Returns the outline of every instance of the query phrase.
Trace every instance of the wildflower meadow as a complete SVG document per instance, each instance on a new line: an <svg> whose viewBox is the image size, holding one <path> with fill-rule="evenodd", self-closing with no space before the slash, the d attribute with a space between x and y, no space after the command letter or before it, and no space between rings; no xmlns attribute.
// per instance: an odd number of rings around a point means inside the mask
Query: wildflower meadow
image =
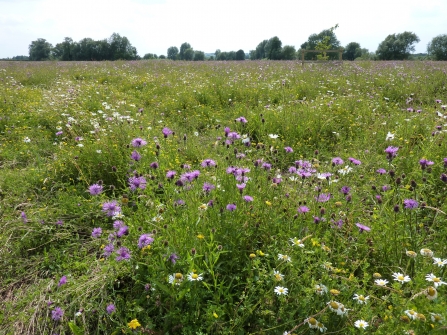
<svg viewBox="0 0 447 335"><path fill-rule="evenodd" d="M155 60L126 62L0 62L0 334L188 334L444 334L447 329L447 109L447 64L442 62L384 62L302 63L293 61L191 62Z"/></svg>

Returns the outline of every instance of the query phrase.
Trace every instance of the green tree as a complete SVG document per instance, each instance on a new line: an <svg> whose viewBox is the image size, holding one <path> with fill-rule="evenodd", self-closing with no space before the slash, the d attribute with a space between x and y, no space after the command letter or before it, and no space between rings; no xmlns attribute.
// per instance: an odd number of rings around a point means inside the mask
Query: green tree
<svg viewBox="0 0 447 335"><path fill-rule="evenodd" d="M276 36L269 39L264 48L265 52L265 57L271 60L280 60L281 58L282 43L280 39Z"/></svg>
<svg viewBox="0 0 447 335"><path fill-rule="evenodd" d="M136 48L132 46L129 40L125 36L121 37L118 33L113 33L109 40L110 49L109 49L111 60L116 60L120 59L125 60L132 60L137 59L137 52Z"/></svg>
<svg viewBox="0 0 447 335"><path fill-rule="evenodd" d="M29 46L29 59L33 61L39 61L51 59L50 58L52 47L52 45L44 39L40 38L35 41L34 42L33 40Z"/></svg>
<svg viewBox="0 0 447 335"><path fill-rule="evenodd" d="M437 60L447 60L447 35L445 34L443 35L439 35L433 38L429 43L427 47L427 52L432 59Z"/></svg>
<svg viewBox="0 0 447 335"><path fill-rule="evenodd" d="M204 61L205 59L205 53L202 51L200 51L196 50L195 52L194 50L194 55L193 60L196 61Z"/></svg>
<svg viewBox="0 0 447 335"><path fill-rule="evenodd" d="M173 46L169 48L168 47L167 54L167 58L173 60L177 60L179 56L179 51L177 47Z"/></svg>
<svg viewBox="0 0 447 335"><path fill-rule="evenodd" d="M235 59L236 60L245 60L245 52L241 49L240 49L236 52Z"/></svg>
<svg viewBox="0 0 447 335"><path fill-rule="evenodd" d="M414 52L415 48L414 43L419 42L420 40L417 35L411 32L405 32L398 34L392 34L387 36L384 41L381 42L376 52L378 59L383 60L402 60L407 59L411 52Z"/></svg>
<svg viewBox="0 0 447 335"><path fill-rule="evenodd" d="M362 56L362 50L360 44L356 42L350 42L345 48L343 54L343 59L352 61Z"/></svg>
<svg viewBox="0 0 447 335"><path fill-rule="evenodd" d="M264 41L260 42L256 48L255 53L255 58L253 59L261 59L266 58L265 51L265 46L268 42L268 40L262 40Z"/></svg>
<svg viewBox="0 0 447 335"><path fill-rule="evenodd" d="M335 28L327 29L322 31L318 34L314 34L310 35L307 41L301 45L301 49L306 50L317 50L317 46L327 45L330 46L328 49L339 49L341 45L336 36L333 30L338 26L337 24ZM328 59L338 59L338 54L332 53L327 54ZM309 60L314 58L316 56L312 53L306 53L305 59ZM301 54L301 51L298 52Z"/></svg>
<svg viewBox="0 0 447 335"><path fill-rule="evenodd" d="M166 59L166 56L164 55L160 55L159 54L158 59Z"/></svg>
<svg viewBox="0 0 447 335"><path fill-rule="evenodd" d="M189 49L184 50L183 56L183 60L190 61L192 61L194 57L194 50L191 48L187 48Z"/></svg>
<svg viewBox="0 0 447 335"><path fill-rule="evenodd" d="M184 42L180 47L179 55L179 59L181 60L185 60L185 53L187 49L191 49L193 50L190 44L186 42Z"/></svg>
<svg viewBox="0 0 447 335"><path fill-rule="evenodd" d="M296 59L296 50L294 46L286 45L282 48L281 55L281 59L286 60L291 60Z"/></svg>
<svg viewBox="0 0 447 335"><path fill-rule="evenodd" d="M156 59L158 58L156 54L148 53L144 55L143 58L144 59Z"/></svg>
<svg viewBox="0 0 447 335"><path fill-rule="evenodd" d="M52 51L54 58L64 61L69 61L73 60L74 54L73 55L74 47L74 43L72 39L68 37L65 37L64 41L61 43L56 44Z"/></svg>
<svg viewBox="0 0 447 335"><path fill-rule="evenodd" d="M217 61L221 53L221 50L219 49L217 49L214 54L214 57Z"/></svg>

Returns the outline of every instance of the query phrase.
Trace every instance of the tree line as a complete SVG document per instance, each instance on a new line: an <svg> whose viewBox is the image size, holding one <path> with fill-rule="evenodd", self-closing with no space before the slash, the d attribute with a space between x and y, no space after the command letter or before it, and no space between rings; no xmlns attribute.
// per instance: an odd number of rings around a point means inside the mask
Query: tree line
<svg viewBox="0 0 447 335"><path fill-rule="evenodd" d="M343 60L407 60L415 50L414 44L421 40L415 33L406 31L402 33L388 35L379 45L374 53L363 47L357 42L350 42L343 48L334 31L337 26L324 30L317 34L311 34L297 51L294 46L288 45L282 46L282 42L277 36L261 41L254 50L250 50L247 55L241 48L237 51L222 51L218 48L214 54L208 56L202 51L194 50L190 44L186 42L179 47L172 46L167 49L167 56L148 53L144 55L142 59L163 59L191 61L216 60L223 61L236 61L248 59L253 60L265 59L272 60L286 60L301 59L303 52L307 50L318 50L343 49ZM127 37L114 33L108 39L96 40L85 38L77 42L68 37L54 46L43 38L32 41L29 47L29 56L16 56L9 60L30 60L34 61L49 60L76 61L107 60L136 60L141 59ZM447 34L435 36L427 46L427 59L438 60L447 60ZM338 53L323 52L324 56L313 53L305 53L305 60L318 59L326 59L333 60L338 59Z"/></svg>

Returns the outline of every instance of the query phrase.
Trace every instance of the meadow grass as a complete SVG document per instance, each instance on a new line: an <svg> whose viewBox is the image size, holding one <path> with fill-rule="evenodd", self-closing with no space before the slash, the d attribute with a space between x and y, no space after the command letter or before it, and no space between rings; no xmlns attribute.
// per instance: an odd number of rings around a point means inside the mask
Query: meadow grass
<svg viewBox="0 0 447 335"><path fill-rule="evenodd" d="M0 227L0 334L312 334L316 333L439 334L446 332L447 230L447 138L447 64L442 62L364 62L313 64L262 61L210 62L137 61L133 62L0 62Z"/></svg>

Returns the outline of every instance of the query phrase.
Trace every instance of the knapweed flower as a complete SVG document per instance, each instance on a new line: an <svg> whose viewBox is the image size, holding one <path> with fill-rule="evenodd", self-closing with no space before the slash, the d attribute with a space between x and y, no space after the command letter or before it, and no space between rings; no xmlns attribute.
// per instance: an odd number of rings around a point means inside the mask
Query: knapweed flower
<svg viewBox="0 0 447 335"><path fill-rule="evenodd" d="M28 219L26 213L22 211L20 215L23 222L23 223L27 224L25 223L28 223Z"/></svg>
<svg viewBox="0 0 447 335"><path fill-rule="evenodd" d="M147 141L143 140L145 139L140 138L136 138L131 141L131 145L134 147L141 147L147 145Z"/></svg>
<svg viewBox="0 0 447 335"><path fill-rule="evenodd" d="M423 256L428 257L433 257L433 251L429 249L425 248L423 248L420 250L420 254Z"/></svg>
<svg viewBox="0 0 447 335"><path fill-rule="evenodd" d="M209 193L210 192L214 189L215 189L215 186L212 184L205 182L203 185L202 189L205 193Z"/></svg>
<svg viewBox="0 0 447 335"><path fill-rule="evenodd" d="M103 190L103 186L98 184L92 184L91 186L90 184L88 191L90 194L91 195L99 195Z"/></svg>
<svg viewBox="0 0 447 335"><path fill-rule="evenodd" d="M131 258L130 251L129 249L125 247L121 247L116 251L117 255L116 260L117 261L129 260Z"/></svg>
<svg viewBox="0 0 447 335"><path fill-rule="evenodd" d="M352 164L357 165L361 165L361 161L351 157L350 156L349 160Z"/></svg>
<svg viewBox="0 0 447 335"><path fill-rule="evenodd" d="M368 300L369 300L369 296L366 296L366 297L363 295L354 294L354 295L353 299L357 301L360 304L367 304Z"/></svg>
<svg viewBox="0 0 447 335"><path fill-rule="evenodd" d="M168 258L169 262L170 260L172 264L175 264L177 259L181 258L175 253L172 253Z"/></svg>
<svg viewBox="0 0 447 335"><path fill-rule="evenodd" d="M104 203L102 206L103 213L104 212L105 212L107 216L112 217L116 215L114 214L121 212L121 207L119 206L118 205L117 201L113 200L114 201Z"/></svg>
<svg viewBox="0 0 447 335"><path fill-rule="evenodd" d="M108 258L113 252L114 250L114 246L111 242L110 244L106 245L103 250L104 250L104 254L103 252L104 257Z"/></svg>
<svg viewBox="0 0 447 335"><path fill-rule="evenodd" d="M336 157L332 159L332 163L334 166L337 165L341 165L345 162L339 157Z"/></svg>
<svg viewBox="0 0 447 335"><path fill-rule="evenodd" d="M116 308L114 305L115 304L110 304L106 307L106 312L109 314L113 314L111 313L115 312Z"/></svg>
<svg viewBox="0 0 447 335"><path fill-rule="evenodd" d="M139 161L141 160L141 156L137 151L133 151L131 154L131 159L135 161Z"/></svg>
<svg viewBox="0 0 447 335"><path fill-rule="evenodd" d="M356 223L356 225L359 229L360 233L365 232L363 231L368 231L368 233L371 229L371 228L365 225L358 223Z"/></svg>
<svg viewBox="0 0 447 335"><path fill-rule="evenodd" d="M162 129L162 131L164 138L166 138L170 135L174 133L172 130L166 127Z"/></svg>
<svg viewBox="0 0 447 335"><path fill-rule="evenodd" d="M62 318L64 314L64 311L59 307L55 307L52 311L52 320L56 321L60 321Z"/></svg>
<svg viewBox="0 0 447 335"><path fill-rule="evenodd" d="M228 204L226 207L227 210L231 212L235 211L236 209L236 205L234 204Z"/></svg>
<svg viewBox="0 0 447 335"><path fill-rule="evenodd" d="M427 275L426 276L426 280L432 282L434 282L433 283L436 289L439 286L443 285L447 285L447 283L442 281L441 278L437 277L432 273Z"/></svg>
<svg viewBox="0 0 447 335"><path fill-rule="evenodd" d="M374 281L376 285L381 286L385 286L389 283L388 280L384 279L377 279Z"/></svg>
<svg viewBox="0 0 447 335"><path fill-rule="evenodd" d="M298 246L302 248L304 247L303 241L295 237L294 238L290 238L290 240L289 240L292 244L292 246Z"/></svg>
<svg viewBox="0 0 447 335"><path fill-rule="evenodd" d="M284 275L282 275L279 271L275 270L273 271L273 275L276 281L282 281L284 277Z"/></svg>
<svg viewBox="0 0 447 335"><path fill-rule="evenodd" d="M447 174L442 173L440 177L440 180L444 182L445 183L447 183Z"/></svg>
<svg viewBox="0 0 447 335"><path fill-rule="evenodd" d="M135 319L131 320L128 324L128 327L132 329L137 329L135 328L141 327L141 324L139 323L137 319Z"/></svg>
<svg viewBox="0 0 447 335"><path fill-rule="evenodd" d="M147 181L146 180L143 176L137 177L133 176L128 179L130 189L133 191L137 190L138 188L143 190L145 189L147 185Z"/></svg>
<svg viewBox="0 0 447 335"><path fill-rule="evenodd" d="M298 211L298 213L304 214L310 211L310 209L306 206L300 206L297 211Z"/></svg>
<svg viewBox="0 0 447 335"><path fill-rule="evenodd" d="M424 159L421 159L419 162L420 165L422 170L426 169L427 166L430 166L434 164L434 163L435 162Z"/></svg>
<svg viewBox="0 0 447 335"><path fill-rule="evenodd" d="M437 291L435 287L430 286L425 290L425 294L428 300L433 300L437 298Z"/></svg>
<svg viewBox="0 0 447 335"><path fill-rule="evenodd" d="M281 254L278 254L278 260L284 261L287 262L291 262L291 260L290 256Z"/></svg>
<svg viewBox="0 0 447 335"><path fill-rule="evenodd" d="M166 178L169 179L173 179L175 177L176 173L176 171L171 170L166 173Z"/></svg>
<svg viewBox="0 0 447 335"><path fill-rule="evenodd" d="M287 295L288 293L288 289L284 287L280 286L276 286L278 287L275 287L274 292L279 296L283 295Z"/></svg>
<svg viewBox="0 0 447 335"><path fill-rule="evenodd" d="M119 238L123 237L124 235L128 235L129 233L129 227L124 225L122 225L122 227L121 225L116 233L116 236Z"/></svg>
<svg viewBox="0 0 447 335"><path fill-rule="evenodd" d="M96 238L100 237L102 233L102 229L98 227L99 228L94 228L91 235L92 237Z"/></svg>
<svg viewBox="0 0 447 335"><path fill-rule="evenodd" d="M248 122L246 118L244 117L238 117L240 118L236 118L235 121L238 122L242 123L244 124Z"/></svg>
<svg viewBox="0 0 447 335"><path fill-rule="evenodd" d="M433 259L434 263L432 264L437 265L439 266L437 267L442 267L447 264L447 259L441 260L443 259L439 258L434 257Z"/></svg>
<svg viewBox="0 0 447 335"><path fill-rule="evenodd" d="M154 239L151 234L143 234L139 237L138 246L141 249L151 244L154 240Z"/></svg>
<svg viewBox="0 0 447 335"><path fill-rule="evenodd" d="M201 166L204 167L214 167L216 166L216 162L214 160L210 159L206 159L202 161Z"/></svg>
<svg viewBox="0 0 447 335"><path fill-rule="evenodd" d="M315 290L318 295L322 295L326 293L327 293L328 290L326 286L322 284L316 284L314 288L315 288Z"/></svg>
<svg viewBox="0 0 447 335"><path fill-rule="evenodd" d="M351 188L347 186L343 186L340 190L340 192L346 195L349 194L349 193L351 189Z"/></svg>
<svg viewBox="0 0 447 335"><path fill-rule="evenodd" d="M389 146L384 150L387 155L387 159L391 160L392 159L397 156L397 151L400 149L397 147Z"/></svg>
<svg viewBox="0 0 447 335"><path fill-rule="evenodd" d="M377 173L381 175L383 175L387 173L388 172L384 169L382 168L378 168L380 169L376 170Z"/></svg>
<svg viewBox="0 0 447 335"><path fill-rule="evenodd" d="M203 275L201 274L197 274L193 272L192 272L187 275L187 279L190 281L199 281L203 280Z"/></svg>
<svg viewBox="0 0 447 335"><path fill-rule="evenodd" d="M158 169L159 167L159 166L158 162L154 162L150 163L150 168L154 169Z"/></svg>
<svg viewBox="0 0 447 335"><path fill-rule="evenodd" d="M246 195L244 196L243 197L244 201L248 202L252 202L253 201L253 197L249 196L250 195Z"/></svg>
<svg viewBox="0 0 447 335"><path fill-rule="evenodd" d="M67 283L67 278L66 276L62 276L59 281L58 286L59 287Z"/></svg>
<svg viewBox="0 0 447 335"><path fill-rule="evenodd" d="M365 329L369 326L368 322L365 321L361 319L356 321L355 320L354 326L359 329Z"/></svg>
<svg viewBox="0 0 447 335"><path fill-rule="evenodd" d="M406 283L407 282L411 281L410 277L408 276L404 276L403 274L399 273L393 273L392 277L393 275L394 280L400 282L402 284Z"/></svg>
<svg viewBox="0 0 447 335"><path fill-rule="evenodd" d="M404 207L407 209L413 209L418 208L418 202L416 200L412 199L405 199L404 202Z"/></svg>
<svg viewBox="0 0 447 335"><path fill-rule="evenodd" d="M286 153L292 153L293 151L294 150L290 147L286 147L284 148Z"/></svg>
<svg viewBox="0 0 447 335"><path fill-rule="evenodd" d="M324 194L326 193L322 193L318 195L319 196L315 198L317 202L326 202L330 200L331 196L331 194L330 193Z"/></svg>
<svg viewBox="0 0 447 335"><path fill-rule="evenodd" d="M171 284L180 285L180 284L184 279L182 273L176 273L172 275L169 275L168 280L169 283Z"/></svg>

